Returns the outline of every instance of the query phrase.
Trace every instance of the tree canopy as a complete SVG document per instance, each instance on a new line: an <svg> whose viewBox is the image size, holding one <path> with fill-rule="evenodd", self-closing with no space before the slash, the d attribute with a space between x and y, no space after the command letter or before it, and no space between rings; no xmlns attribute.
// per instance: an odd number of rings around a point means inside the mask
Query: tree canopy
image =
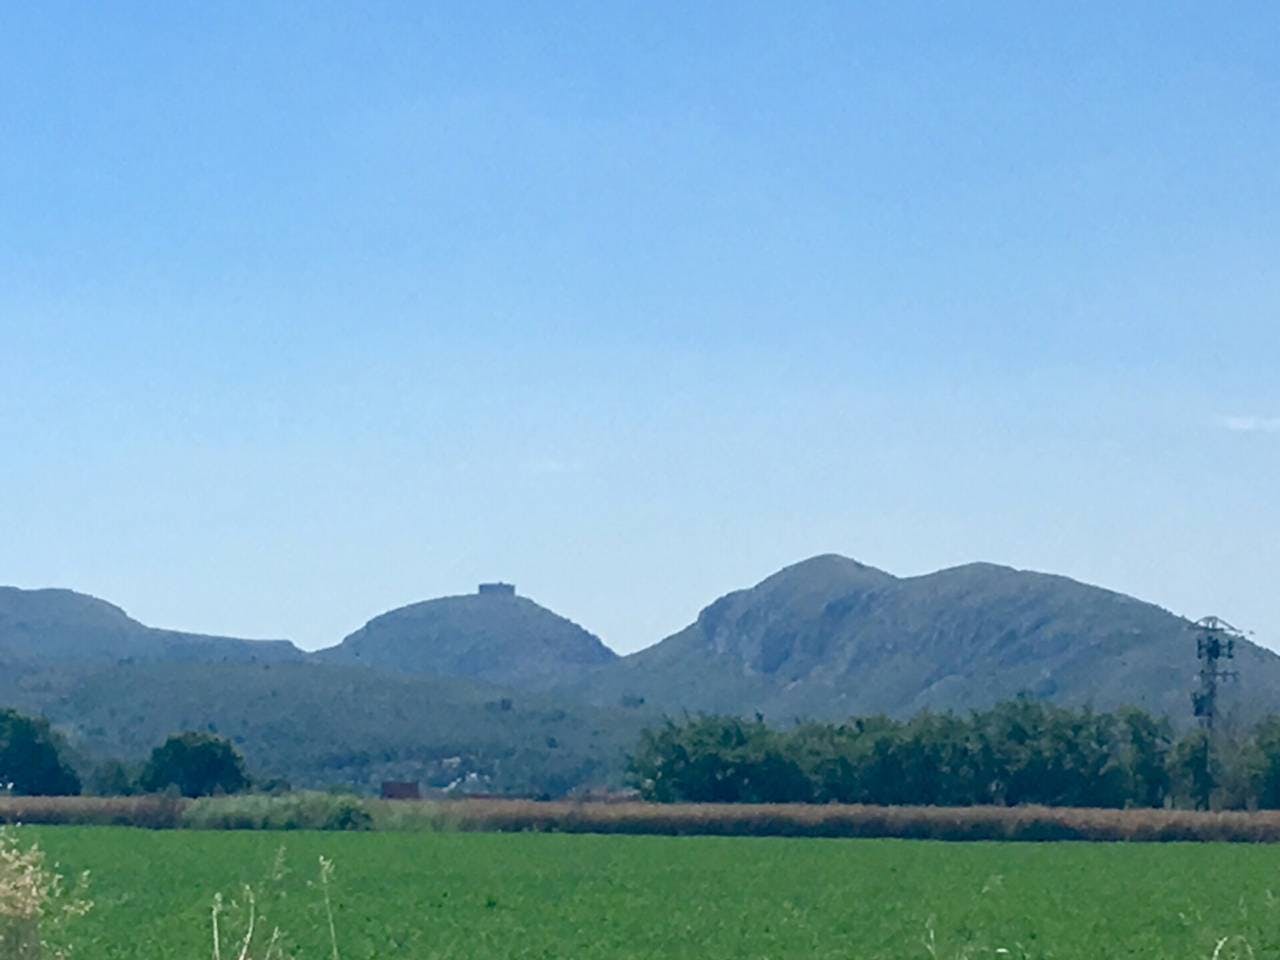
<svg viewBox="0 0 1280 960"><path fill-rule="evenodd" d="M783 731L769 727L760 719L704 715L646 730L630 762L631 777L645 798L660 802L796 802L958 806L1035 804L1082 807L1280 807L1280 718L1265 721L1243 735L1211 738L1199 730L1177 737L1168 722L1133 709L1110 712L1065 708L1025 697L966 715L923 713L905 722L878 716L858 718L841 724L804 724Z"/></svg>
<svg viewBox="0 0 1280 960"><path fill-rule="evenodd" d="M250 785L243 759L227 739L205 733L188 732L172 736L153 751L140 777L140 786L147 792L159 792L175 787L182 796L195 797L244 791Z"/></svg>
<svg viewBox="0 0 1280 960"><path fill-rule="evenodd" d="M64 758L60 741L45 720L25 716L13 710L0 708L0 792L9 791L19 795L75 795L81 792L81 782L74 770Z"/></svg>

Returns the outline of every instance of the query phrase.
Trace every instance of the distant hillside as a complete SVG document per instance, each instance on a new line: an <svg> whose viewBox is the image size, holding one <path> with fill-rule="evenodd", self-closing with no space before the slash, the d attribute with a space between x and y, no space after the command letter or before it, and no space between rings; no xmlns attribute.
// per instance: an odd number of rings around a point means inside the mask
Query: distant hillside
<svg viewBox="0 0 1280 960"><path fill-rule="evenodd" d="M146 627L107 602L71 591L0 588L0 704L47 716L66 734L87 765L109 756L137 762L172 732L189 729L214 731L234 739L258 774L286 778L298 785L348 784L373 789L383 779L411 779L470 791L560 794L581 785L620 781L623 758L643 722L635 711L609 711L496 686L484 680L508 681L511 687L531 688L615 658L593 635L523 598L498 595L430 601L380 616L338 648L311 657L284 641L263 642L179 633Z"/></svg>
<svg viewBox="0 0 1280 960"><path fill-rule="evenodd" d="M286 640L258 641L175 632L148 627L129 617L123 610L102 600L64 589L23 590L12 587L0 587L0 660L78 663L106 663L129 658L158 661L273 662L303 659L303 653Z"/></svg>
<svg viewBox="0 0 1280 960"><path fill-rule="evenodd" d="M580 678L590 670L615 661L617 657L599 638L568 620L523 597L497 591L429 600L403 607L376 617L335 647L314 654L317 661L338 664L354 664L402 673L457 677L524 689L541 689Z"/></svg>
<svg viewBox="0 0 1280 960"><path fill-rule="evenodd" d="M901 579L841 557L825 555L786 568L750 589L730 594L707 607L689 628L606 669L566 692L602 703L639 702L668 710L759 711L778 722L797 717L831 718L881 712L902 717L923 709L962 709L985 705L1023 693L1064 703L1110 707L1133 704L1187 723L1190 719L1189 693L1198 668L1189 623L1162 609L1126 596L1061 577L984 564L969 565L919 577ZM1242 679L1223 696L1245 715L1280 709L1280 656L1246 642L1238 655Z"/></svg>
<svg viewBox="0 0 1280 960"><path fill-rule="evenodd" d="M146 627L112 604L93 597L61 589L24 590L0 586L0 704L36 709L64 694L77 679L122 662L213 663L271 663L303 660L304 654L287 641L257 641L184 633Z"/></svg>
<svg viewBox="0 0 1280 960"><path fill-rule="evenodd" d="M295 786L351 785L375 791L383 779L407 779L472 791L559 795L585 783L620 782L624 754L639 734L641 718L447 678L392 675L359 667L312 663L214 664L151 663L122 665L83 678L43 710L80 749L92 757L121 757L137 762L174 730L203 730L229 737L241 748L255 774L288 778Z"/></svg>

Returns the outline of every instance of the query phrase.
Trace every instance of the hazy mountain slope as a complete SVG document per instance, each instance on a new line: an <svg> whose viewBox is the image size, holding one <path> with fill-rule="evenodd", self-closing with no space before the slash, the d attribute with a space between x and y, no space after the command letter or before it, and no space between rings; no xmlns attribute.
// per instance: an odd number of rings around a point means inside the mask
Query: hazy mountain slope
<svg viewBox="0 0 1280 960"><path fill-rule="evenodd" d="M919 710L978 707L1021 693L1103 708L1132 703L1183 720L1190 719L1189 694L1197 668L1190 625L1165 610L1116 593L1058 577L980 563L904 580L829 555L791 566L749 590L733 593L707 607L692 626L652 647L604 669L573 690L601 703L643 700L664 709L759 711L776 720L883 712L904 716ZM1242 678L1223 698L1249 714L1280 708L1280 656L1245 643L1239 661Z"/></svg>
<svg viewBox="0 0 1280 960"><path fill-rule="evenodd" d="M93 597L62 589L25 590L0 586L0 705L11 705L34 710L66 693L78 679L124 661L216 663L301 661L303 653L287 641L257 641L192 634L150 628L129 617L121 608Z"/></svg>
<svg viewBox="0 0 1280 960"><path fill-rule="evenodd" d="M139 760L174 731L211 729L235 739L258 774L283 776L300 785L352 784L374 788L381 779L417 779L440 786L462 778L470 789L525 793L562 792L585 783L617 782L626 747L637 737L642 722L636 711L609 711L536 697L460 677L410 675L440 672L536 682L570 672L576 664L596 665L615 657L594 636L523 598L495 596L451 598L417 605L379 617L342 647L314 659L288 644L186 634L148 628L109 603L71 591L0 588L0 704L49 716L87 760L109 757ZM364 652L379 670L360 664Z"/></svg>
<svg viewBox="0 0 1280 960"><path fill-rule="evenodd" d="M583 680L567 684L563 692L603 704L639 703L667 710L687 709L714 712L749 713L775 701L779 684L773 675L776 659L798 645L808 657L822 657L825 634L821 624L831 603L861 595L895 580L888 574L840 556L824 555L787 567L750 589L727 594L703 610L696 622L668 639L622 659Z"/></svg>
<svg viewBox="0 0 1280 960"><path fill-rule="evenodd" d="M525 689L542 689L579 676L587 671L618 659L595 635L526 598L517 596L477 594L436 599L406 606L378 616L336 646L315 654L317 661L336 664L355 664L403 673L458 677Z"/></svg>
<svg viewBox="0 0 1280 960"><path fill-rule="evenodd" d="M180 730L210 730L233 739L245 753L252 769L262 775L284 776L297 785L324 786L342 782L375 789L382 779L417 779L440 787L474 772L474 789L527 793L562 792L580 784L618 778L625 749L638 734L640 721L587 707L562 707L559 703L455 679L398 676L357 667L301 663L263 664L197 664L152 663L120 665L81 679L65 696L47 705L45 712L86 754L141 759L170 733Z"/></svg>
<svg viewBox="0 0 1280 960"><path fill-rule="evenodd" d="M153 660L273 662L302 659L302 652L286 641L258 641L184 633L147 627L133 619L117 606L93 597L61 589L23 590L12 587L0 587L0 657L22 662L107 663L129 658Z"/></svg>

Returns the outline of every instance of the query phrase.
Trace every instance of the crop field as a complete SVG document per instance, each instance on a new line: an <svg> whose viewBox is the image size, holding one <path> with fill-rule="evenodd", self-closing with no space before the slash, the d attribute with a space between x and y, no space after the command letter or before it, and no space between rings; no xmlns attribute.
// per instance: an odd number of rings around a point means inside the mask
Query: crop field
<svg viewBox="0 0 1280 960"><path fill-rule="evenodd" d="M863 958L1141 958L1280 957L1280 851L1278 847L1210 844L944 843L926 841L448 833L157 832L105 827L26 827L21 836L39 842L67 873L91 870L94 910L74 926L77 955L88 960L175 960L209 956L210 907L216 892L232 898L242 884L253 884L269 924L281 926L299 958L331 959L317 860L324 855L337 864L331 891L342 958L567 958L686 958L700 960ZM282 876L273 867L283 845L286 869Z"/></svg>

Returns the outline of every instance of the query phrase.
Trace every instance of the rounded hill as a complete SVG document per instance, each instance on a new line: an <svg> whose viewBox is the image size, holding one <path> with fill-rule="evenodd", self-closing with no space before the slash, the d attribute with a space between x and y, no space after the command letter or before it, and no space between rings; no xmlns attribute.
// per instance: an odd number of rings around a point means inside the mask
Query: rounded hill
<svg viewBox="0 0 1280 960"><path fill-rule="evenodd" d="M332 663L357 664L381 670L402 673L458 677L517 688L545 688L618 659L600 639L573 622L506 588L502 585L484 585L488 588L476 594L435 599L404 606L376 617L337 646L317 653L315 658Z"/></svg>

